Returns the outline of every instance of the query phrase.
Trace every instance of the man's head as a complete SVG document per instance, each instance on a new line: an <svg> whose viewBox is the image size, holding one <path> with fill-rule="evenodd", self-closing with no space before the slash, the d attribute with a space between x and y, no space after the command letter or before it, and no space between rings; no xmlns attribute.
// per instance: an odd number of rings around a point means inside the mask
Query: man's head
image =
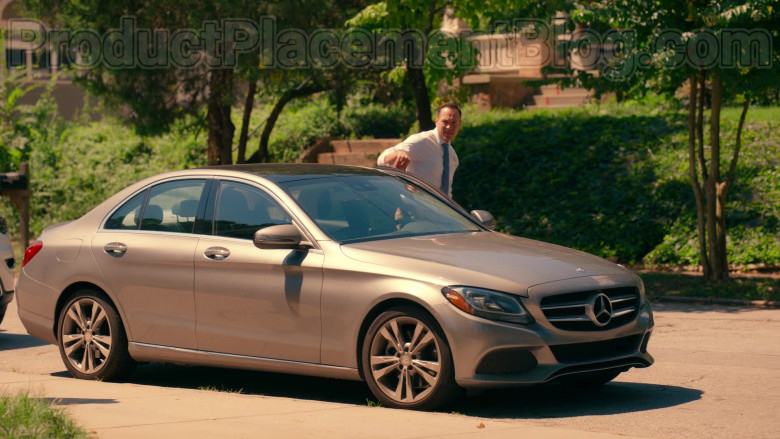
<svg viewBox="0 0 780 439"><path fill-rule="evenodd" d="M437 111L436 126L440 137L447 143L451 142L457 135L461 125L461 111L457 105L450 103L445 103L439 107Z"/></svg>

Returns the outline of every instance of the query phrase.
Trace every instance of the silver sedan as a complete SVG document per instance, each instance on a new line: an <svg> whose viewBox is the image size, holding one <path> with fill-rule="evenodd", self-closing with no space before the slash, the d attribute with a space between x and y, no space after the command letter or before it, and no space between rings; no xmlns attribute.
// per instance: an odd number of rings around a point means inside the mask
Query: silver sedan
<svg viewBox="0 0 780 439"><path fill-rule="evenodd" d="M240 368L365 381L384 406L429 410L452 400L460 389L527 385L552 381L602 384L632 367L648 367L654 360L646 350L654 322L641 279L623 267L579 251L491 231L492 217L485 210L468 213L435 190L402 171L301 164L297 165L244 165L168 172L130 185L77 220L49 227L26 252L16 290L20 318L30 334L58 346L65 365L73 377L115 381L129 376L137 362L166 362Z"/></svg>

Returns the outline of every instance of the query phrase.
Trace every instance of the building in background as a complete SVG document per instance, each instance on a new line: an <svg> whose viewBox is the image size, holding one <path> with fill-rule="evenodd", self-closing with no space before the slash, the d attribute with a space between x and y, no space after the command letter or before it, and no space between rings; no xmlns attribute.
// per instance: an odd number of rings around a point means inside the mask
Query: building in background
<svg viewBox="0 0 780 439"><path fill-rule="evenodd" d="M12 27L16 30L40 31L37 27L20 19L30 18L20 14L18 5L22 2L11 0L0 0L0 26L4 31L4 64L7 69L20 69L24 70L27 82L38 86L27 94L21 100L21 104L35 104L48 85L56 75L56 83L53 89L52 94L58 105L60 115L67 120L72 119L78 114L89 111L94 101L85 101L87 97L85 90L78 86L74 85L67 69L67 57L61 58L58 53L47 44L37 49L33 43L23 41L19 32L11 32Z"/></svg>

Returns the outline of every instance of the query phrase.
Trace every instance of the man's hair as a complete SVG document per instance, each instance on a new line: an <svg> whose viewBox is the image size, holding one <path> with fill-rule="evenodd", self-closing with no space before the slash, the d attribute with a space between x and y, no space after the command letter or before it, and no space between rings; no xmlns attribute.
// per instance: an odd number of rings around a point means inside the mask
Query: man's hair
<svg viewBox="0 0 780 439"><path fill-rule="evenodd" d="M461 109L456 104L452 103L445 103L441 105L440 105L437 110L437 120L442 109L446 108L450 108L455 110L458 112L459 118L463 118L462 117Z"/></svg>

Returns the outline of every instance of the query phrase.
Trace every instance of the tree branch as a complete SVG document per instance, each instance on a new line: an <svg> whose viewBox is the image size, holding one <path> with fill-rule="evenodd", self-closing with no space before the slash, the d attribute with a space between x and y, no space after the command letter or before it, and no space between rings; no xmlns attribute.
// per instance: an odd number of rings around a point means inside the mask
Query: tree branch
<svg viewBox="0 0 780 439"><path fill-rule="evenodd" d="M697 159L696 155L697 147L697 96L698 86L696 73L694 72L689 76L690 92L688 114L688 156L689 174L696 204L697 214L697 233L699 245L699 251L700 265L702 266L704 278L709 280L711 272L706 243L706 212L702 192L702 187L699 181L697 169Z"/></svg>
<svg viewBox="0 0 780 439"><path fill-rule="evenodd" d="M246 162L253 163L265 162L268 158L268 145L271 133L280 114L287 103L296 98L310 95L319 92L327 90L328 86L315 82L311 82L314 76L310 76L305 79L297 86L284 92L275 105L265 122L265 127L262 133L258 149Z"/></svg>
<svg viewBox="0 0 780 439"><path fill-rule="evenodd" d="M704 70L700 70L700 77L699 82L700 90L699 95L697 124L698 148L698 158L703 181L707 181L709 176L704 155L703 115L705 103L706 87L706 78Z"/></svg>
<svg viewBox="0 0 780 439"><path fill-rule="evenodd" d="M254 95L256 91L256 81L251 79L250 80L244 107L241 130L240 134L238 148L237 163L241 164L246 162L245 157L247 141L249 136L248 130L254 103Z"/></svg>
<svg viewBox="0 0 780 439"><path fill-rule="evenodd" d="M749 98L745 98L738 126L735 149L725 181L724 192L730 188L733 181L736 170L739 154L741 147L741 136L750 102Z"/></svg>

